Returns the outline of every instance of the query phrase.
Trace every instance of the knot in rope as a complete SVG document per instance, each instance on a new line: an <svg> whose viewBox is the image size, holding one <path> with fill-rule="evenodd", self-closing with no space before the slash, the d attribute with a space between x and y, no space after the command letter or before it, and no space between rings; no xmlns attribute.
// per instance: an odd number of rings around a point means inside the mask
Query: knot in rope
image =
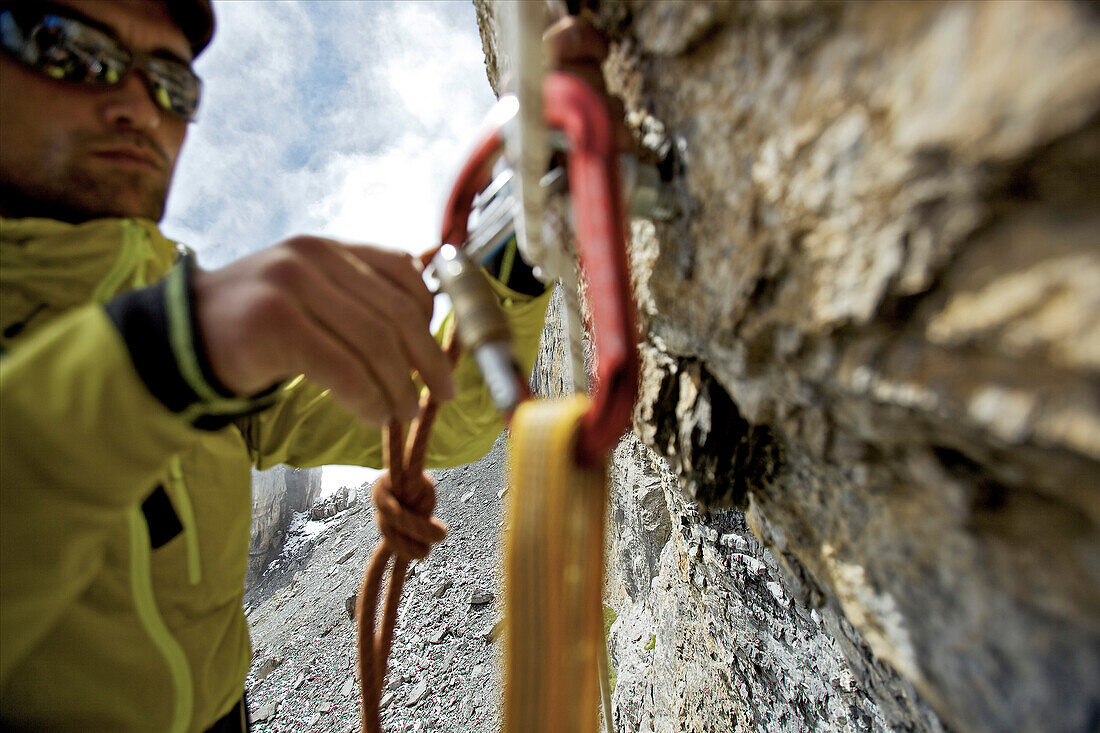
<svg viewBox="0 0 1100 733"><path fill-rule="evenodd" d="M439 519L431 516L436 504L435 484L427 474L421 472L414 474L406 472L401 475L401 484L395 484L392 471L386 471L376 481L372 488L372 497L376 511L376 519L384 544L395 556L406 561L425 558L430 550L430 545L442 540L446 533L446 527Z"/></svg>
<svg viewBox="0 0 1100 733"><path fill-rule="evenodd" d="M372 497L376 510L376 519L382 538L366 569L356 602L357 639L362 700L362 733L381 733L380 705L383 682L395 628L398 608L409 561L426 557L432 545L442 540L447 534L446 525L432 514L436 504L435 483L423 471L430 433L439 405L427 392L421 400L419 415L413 423L406 444L403 426L393 419L383 433L383 453L387 469L372 486ZM391 558L393 562L386 594L381 625L375 633L375 621L382 580ZM452 333L443 346L453 368L459 350Z"/></svg>

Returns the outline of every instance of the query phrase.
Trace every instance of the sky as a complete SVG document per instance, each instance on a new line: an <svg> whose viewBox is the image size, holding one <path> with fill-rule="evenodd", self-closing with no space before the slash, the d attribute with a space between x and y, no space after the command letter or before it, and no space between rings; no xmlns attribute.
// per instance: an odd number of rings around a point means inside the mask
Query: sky
<svg viewBox="0 0 1100 733"><path fill-rule="evenodd" d="M194 65L205 86L197 120L191 127L177 169L162 228L168 236L195 248L202 267L217 267L297 234L312 234L421 252L435 244L451 183L470 149L483 118L495 101L487 79L474 10L471 2L364 2L309 0L271 2L215 0L217 29L212 43ZM323 475L324 493L370 479L376 472L352 468L326 468Z"/></svg>

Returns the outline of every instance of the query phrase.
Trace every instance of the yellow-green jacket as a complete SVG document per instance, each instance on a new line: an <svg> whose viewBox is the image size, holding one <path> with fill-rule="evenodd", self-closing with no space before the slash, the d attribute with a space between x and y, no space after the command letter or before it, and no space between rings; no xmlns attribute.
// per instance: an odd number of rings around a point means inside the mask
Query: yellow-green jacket
<svg viewBox="0 0 1100 733"><path fill-rule="evenodd" d="M167 314L176 364L198 399L173 411L155 396L135 365L143 360L140 327L124 338L103 304L119 302L121 293L159 282L168 299L186 297L176 245L163 237L151 221L110 219L72 225L49 220L0 220L0 553L0 724L20 728L81 730L202 731L239 700L252 655L241 599L248 558L250 507L250 466L343 464L380 465L380 436L334 403L322 390L299 377L268 397L270 407L223 423L257 405L219 395L195 364L188 319ZM459 396L442 409L428 456L432 466L455 465L477 459L489 448L502 427L471 361L462 359L455 375ZM531 369L548 297L522 296L496 284L515 334L523 368Z"/></svg>

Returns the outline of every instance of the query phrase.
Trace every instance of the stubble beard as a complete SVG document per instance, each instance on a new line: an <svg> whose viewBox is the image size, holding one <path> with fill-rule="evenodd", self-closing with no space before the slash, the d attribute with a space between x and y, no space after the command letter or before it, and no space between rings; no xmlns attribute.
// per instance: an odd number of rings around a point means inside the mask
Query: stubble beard
<svg viewBox="0 0 1100 733"><path fill-rule="evenodd" d="M134 170L91 162L83 147L78 145L76 150L61 156L64 160L42 161L33 170L23 171L0 170L0 210L5 216L48 218L75 224L99 218L126 217L139 217L159 222L163 215L172 174L171 164L164 171Z"/></svg>

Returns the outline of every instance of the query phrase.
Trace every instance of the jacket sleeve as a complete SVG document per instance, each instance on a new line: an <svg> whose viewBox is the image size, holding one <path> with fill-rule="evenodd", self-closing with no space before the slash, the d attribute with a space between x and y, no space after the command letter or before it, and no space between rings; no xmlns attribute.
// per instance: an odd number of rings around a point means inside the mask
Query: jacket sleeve
<svg viewBox="0 0 1100 733"><path fill-rule="evenodd" d="M253 463L261 470L280 463L303 467L331 464L345 464L378 467L382 466L380 429L364 424L334 402L328 392L300 377L285 385L274 407L238 421L252 454ZM490 399L478 369L472 358L464 353L455 368L456 398L442 406L434 424L427 454L427 466L433 468L460 465L478 460L489 450L503 428L500 416ZM509 322L518 362L525 377L529 377L534 364L551 291L535 296L518 293L490 278ZM445 320L437 334L437 339L452 326L453 312Z"/></svg>
<svg viewBox="0 0 1100 733"><path fill-rule="evenodd" d="M70 311L23 338L0 358L0 612L0 688L13 667L52 626L64 608L83 592L102 566L106 536L125 527L126 511L148 495L169 456L193 439L196 430L152 396L136 372L123 339L102 305L89 304Z"/></svg>
<svg viewBox="0 0 1100 733"><path fill-rule="evenodd" d="M103 304L91 303L74 308L13 341L0 358L0 689L13 667L39 642L63 612L89 585L103 565L108 539L114 533L127 531L128 514L155 490L170 458L207 430L221 430L241 415L270 404L270 394L247 399L235 397L211 379L196 333L188 285L192 265L187 257L162 280L146 288L128 291Z"/></svg>

